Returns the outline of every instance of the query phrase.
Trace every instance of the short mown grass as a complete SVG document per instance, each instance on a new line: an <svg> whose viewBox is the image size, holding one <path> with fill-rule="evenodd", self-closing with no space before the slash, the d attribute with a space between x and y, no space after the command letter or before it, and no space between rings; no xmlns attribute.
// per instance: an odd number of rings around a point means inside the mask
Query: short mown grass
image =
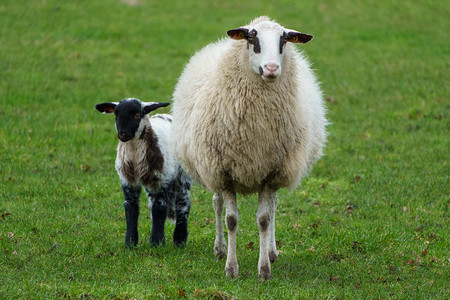
<svg viewBox="0 0 450 300"><path fill-rule="evenodd" d="M444 1L297 1L177 1L126 0L102 1L1 1L0 7L0 298L92 298L139 298L282 299L340 298L449 299L449 294L449 134L449 5ZM323 84L330 122L326 154L297 190L279 192L276 232L280 257L272 268L273 280L261 281L257 277L258 235L255 219L257 196L239 196L240 219L238 241L239 279L229 280L224 273L225 261L214 258L214 216L210 192L197 185L193 186L189 241L185 249L178 249L169 242L165 247L149 248L150 220L145 198L141 197L140 244L133 250L124 249L125 225L122 194L114 167L116 141L112 117L97 114L93 104L130 97L161 101L170 100L174 85L188 59L197 50L224 35L226 30L242 25L258 15L269 15L284 25L316 36L313 41L303 46ZM165 226L169 237L173 231L173 224Z"/></svg>

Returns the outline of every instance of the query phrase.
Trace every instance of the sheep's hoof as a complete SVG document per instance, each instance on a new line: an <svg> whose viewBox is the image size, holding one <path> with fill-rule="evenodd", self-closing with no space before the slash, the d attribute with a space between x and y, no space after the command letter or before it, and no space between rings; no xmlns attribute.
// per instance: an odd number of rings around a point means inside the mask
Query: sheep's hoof
<svg viewBox="0 0 450 300"><path fill-rule="evenodd" d="M269 259L271 263L273 263L277 261L278 260L278 256L276 252L274 251L269 251Z"/></svg>
<svg viewBox="0 0 450 300"><path fill-rule="evenodd" d="M226 253L224 249L225 248L221 248L216 246L214 248L214 252L215 256L219 259L222 259L226 257Z"/></svg>
<svg viewBox="0 0 450 300"><path fill-rule="evenodd" d="M224 240L221 242L217 242L216 240L214 247L214 252L215 256L219 259L225 258L226 256L226 252L227 248L226 241Z"/></svg>
<svg viewBox="0 0 450 300"><path fill-rule="evenodd" d="M272 278L271 271L270 272L270 267L267 265L263 265L265 266L261 266L259 270L259 278L262 280L268 280Z"/></svg>
<svg viewBox="0 0 450 300"><path fill-rule="evenodd" d="M226 257L226 253L223 251L221 251L216 248L214 248L214 253L215 255L218 259L222 259Z"/></svg>
<svg viewBox="0 0 450 300"><path fill-rule="evenodd" d="M226 267L225 272L226 270L226 276L232 278L230 279L238 278L238 266L236 265L235 267L229 266L231 267Z"/></svg>

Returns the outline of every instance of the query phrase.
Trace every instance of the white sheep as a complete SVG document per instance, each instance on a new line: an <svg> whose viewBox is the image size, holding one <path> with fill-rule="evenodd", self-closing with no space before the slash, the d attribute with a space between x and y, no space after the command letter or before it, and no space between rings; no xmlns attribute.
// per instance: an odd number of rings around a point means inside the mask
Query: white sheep
<svg viewBox="0 0 450 300"><path fill-rule="evenodd" d="M172 219L176 218L176 225L173 236L174 245L182 246L186 243L188 234L187 228L190 205L190 195L191 179L182 169L176 159L171 145L172 119L170 115L158 114L149 118L148 114L155 109L169 105L169 103L143 102L134 98L128 98L119 102L109 102L97 104L94 108L103 113L114 113L116 117L116 125L119 141L115 166L120 180L125 199L124 203L127 226L125 240L125 246L130 247L138 244L138 232L137 225L139 213L139 197L143 186L149 198L149 206L151 211L152 225L150 241L151 245L165 244L164 226L167 215Z"/></svg>
<svg viewBox="0 0 450 300"><path fill-rule="evenodd" d="M225 272L230 277L238 277L238 266L236 254L236 234L239 216L236 204L236 194L259 193L257 217L260 239L260 249L258 267L259 276L264 279L271 278L270 263L277 260L275 237L276 190L285 187L293 190L309 171L313 163L321 156L326 137L325 127L327 123L321 90L307 60L289 43L305 43L311 40L312 36L287 29L266 17L259 17L246 26L226 32L231 39L223 39L207 46L195 54L185 68L174 90L172 111L173 115L174 147L177 158L188 173L214 193L213 204L216 215L216 238L214 248L215 254L220 257L225 255L226 242L224 238L222 220L223 202L226 206L226 224L228 231L228 250Z"/></svg>

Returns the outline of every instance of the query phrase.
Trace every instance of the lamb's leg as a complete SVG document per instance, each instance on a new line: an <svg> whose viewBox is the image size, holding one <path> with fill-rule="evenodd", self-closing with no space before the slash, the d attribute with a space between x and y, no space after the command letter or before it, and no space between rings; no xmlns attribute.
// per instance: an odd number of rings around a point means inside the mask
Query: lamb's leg
<svg viewBox="0 0 450 300"><path fill-rule="evenodd" d="M138 228L137 228L139 213L139 198L141 190L141 187L135 187L124 184L123 183L122 188L125 200L124 199L124 204L126 220L127 227L125 237L125 246L128 247L136 246L138 243Z"/></svg>
<svg viewBox="0 0 450 300"><path fill-rule="evenodd" d="M216 257L220 258L224 258L226 255L226 250L227 244L224 236L223 221L223 199L222 195L218 194L214 194L213 199L213 207L215 212L216 224L216 234L214 246L214 253Z"/></svg>
<svg viewBox="0 0 450 300"><path fill-rule="evenodd" d="M239 215L237 207L236 198L236 192L222 192L223 199L225 203L226 207L226 223L228 234L228 251L225 271L227 276L233 278L238 276L238 265L236 251L236 234L238 226Z"/></svg>
<svg viewBox="0 0 450 300"><path fill-rule="evenodd" d="M268 188L264 188L259 195L259 199L257 215L257 222L259 230L260 242L260 251L259 256L258 269L259 277L263 279L269 279L272 277L271 275L269 253L269 248L272 241L270 231L269 229L274 221L274 202L276 198L276 192Z"/></svg>
<svg viewBox="0 0 450 300"><path fill-rule="evenodd" d="M273 195L272 207L271 214L272 212L272 217L270 218L269 231L269 259L271 263L274 263L278 258L275 235L275 218L277 207L277 195L275 192Z"/></svg>
<svg viewBox="0 0 450 300"><path fill-rule="evenodd" d="M190 197L190 191L191 183L190 179L187 175L183 174L180 179L180 183L177 187L175 203L176 215L176 224L173 236L173 241L176 246L183 246L186 244L188 236L188 218L191 204Z"/></svg>
<svg viewBox="0 0 450 300"><path fill-rule="evenodd" d="M164 245L165 243L164 225L167 217L168 211L168 204L166 200L166 196L164 191L155 192L151 192L147 191L149 198L149 204L151 213L152 223L151 233L150 240L150 244L153 246L160 245L160 244Z"/></svg>

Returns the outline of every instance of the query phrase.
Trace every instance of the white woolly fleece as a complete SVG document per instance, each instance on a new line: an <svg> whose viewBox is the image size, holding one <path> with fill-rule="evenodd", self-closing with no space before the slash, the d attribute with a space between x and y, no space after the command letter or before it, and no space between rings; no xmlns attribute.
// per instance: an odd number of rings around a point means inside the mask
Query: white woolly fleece
<svg viewBox="0 0 450 300"><path fill-rule="evenodd" d="M259 192L266 184L275 190L282 187L295 188L303 176L307 175L313 163L321 156L326 137L325 127L327 123L322 98L322 92L306 58L289 43L285 46L282 73L276 81L268 83L262 80L260 75L255 73L249 64L249 57L246 40L223 39L205 47L194 55L185 68L176 86L173 96L172 114L173 118L173 143L176 156L184 169L196 180L202 183L210 190L217 193L230 188L239 193L248 193ZM258 24L255 20L249 28ZM259 20L267 23L267 18Z"/></svg>

